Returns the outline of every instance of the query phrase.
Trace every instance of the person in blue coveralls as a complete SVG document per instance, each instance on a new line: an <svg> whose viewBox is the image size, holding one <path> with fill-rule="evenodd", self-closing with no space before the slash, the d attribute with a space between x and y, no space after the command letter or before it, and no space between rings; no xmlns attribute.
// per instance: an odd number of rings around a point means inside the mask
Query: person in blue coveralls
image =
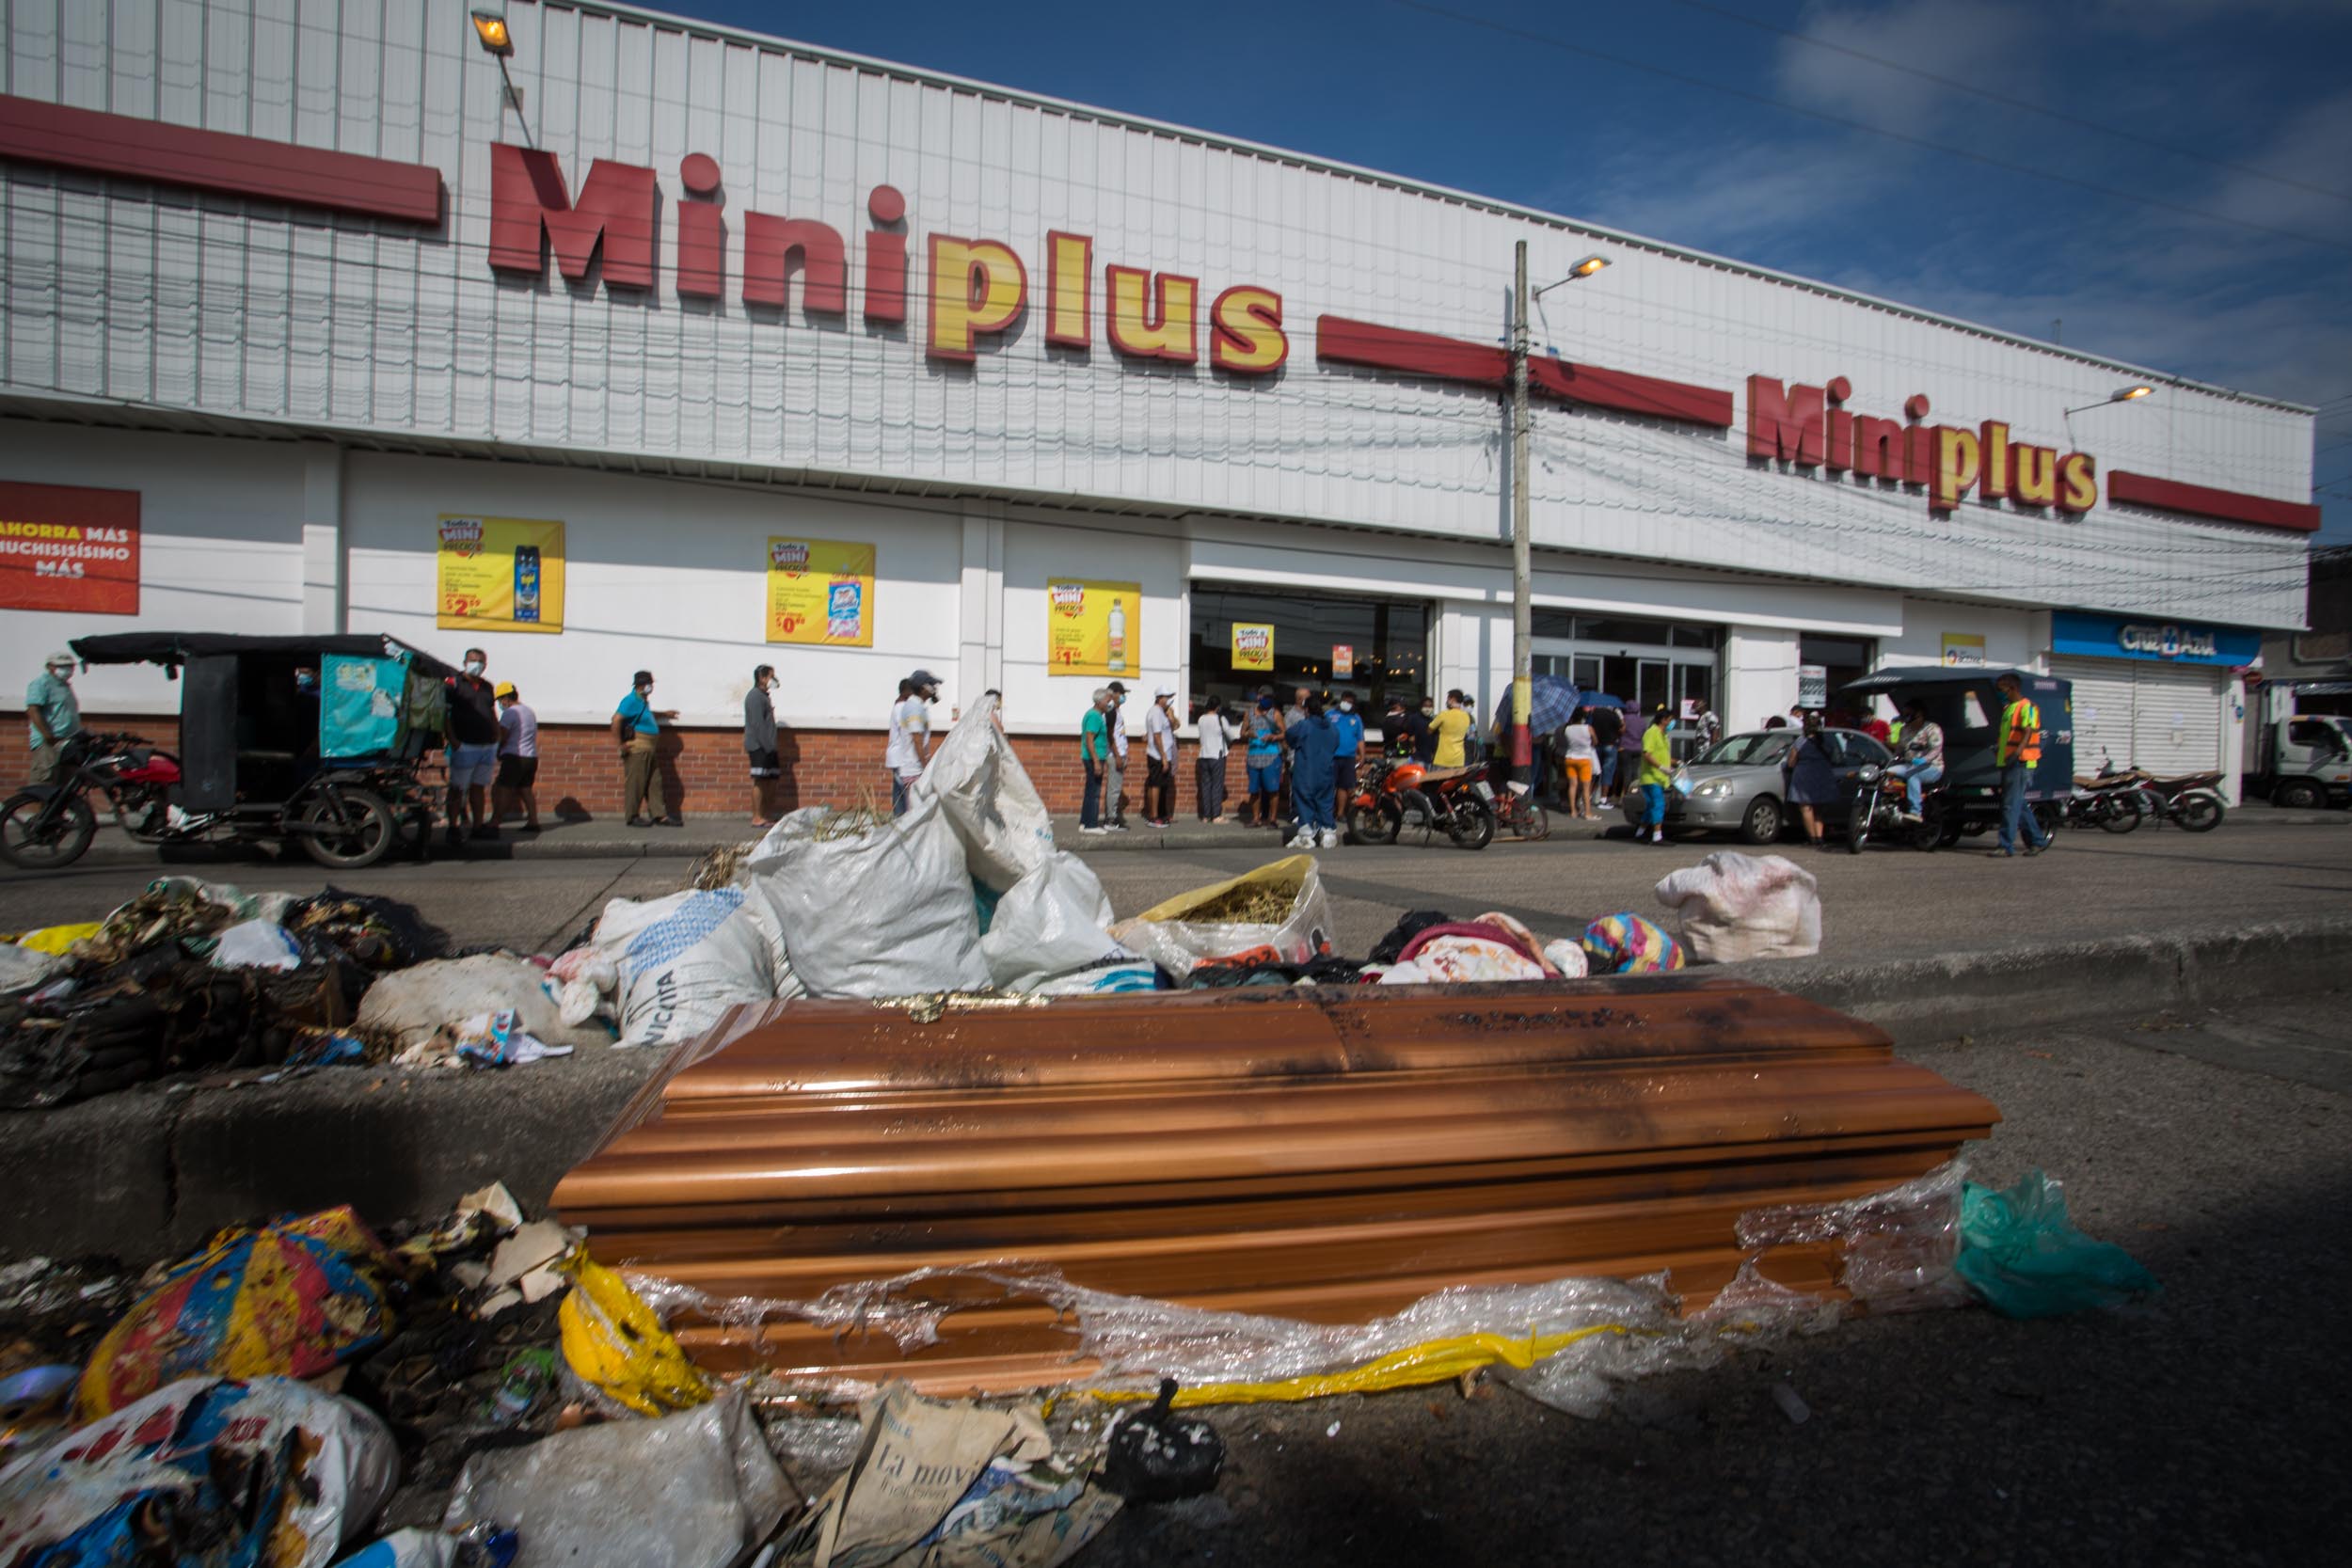
<svg viewBox="0 0 2352 1568"><path fill-rule="evenodd" d="M1358 760L1360 753L1365 728L1363 718L1357 710L1353 692L1343 692L1340 696L1337 714L1332 716L1332 724L1339 734L1335 760L1335 797L1343 810L1358 787Z"/></svg>
<svg viewBox="0 0 2352 1568"><path fill-rule="evenodd" d="M1327 712L1321 693L1311 693L1305 700L1304 716L1292 724L1286 734L1292 755L1292 794L1297 830L1288 847L1336 847L1340 841L1335 814L1336 765L1340 733L1332 716Z"/></svg>

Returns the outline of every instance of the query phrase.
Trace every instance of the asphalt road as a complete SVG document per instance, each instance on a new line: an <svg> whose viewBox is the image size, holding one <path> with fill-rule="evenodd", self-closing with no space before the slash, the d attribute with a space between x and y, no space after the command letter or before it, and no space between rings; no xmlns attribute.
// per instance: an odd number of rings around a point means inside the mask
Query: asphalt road
<svg viewBox="0 0 2352 1568"><path fill-rule="evenodd" d="M2227 826L2205 835L2146 829L2128 836L2068 831L2050 854L2032 860L1995 860L1972 847L1924 855L1903 848L1820 852L1789 845L1782 849L1820 879L1826 957L1851 960L1917 957L2016 944L2228 926L2352 909L2352 832L2334 826ZM1501 909L1545 935L1573 934L1591 919L1624 909L1657 915L1656 880L1721 846L1604 841L1501 842L1476 854L1444 847L1346 847L1318 854L1341 953L1363 955L1407 909L1438 909L1460 916ZM545 950L568 938L612 896L653 896L682 885L687 861L562 859L388 865L338 879L340 885L409 900L463 943L505 943L522 950ZM234 882L247 889L316 890L327 877L305 861L278 865L259 862L184 867L103 868L0 875L0 931L100 917L167 868ZM1282 853L1261 838L1228 848L1096 853L1088 857L1121 914L1250 868Z"/></svg>
<svg viewBox="0 0 2352 1568"><path fill-rule="evenodd" d="M2164 1286L2151 1307L2023 1323L1976 1309L1858 1321L1717 1367L1622 1386L1600 1419L1574 1419L1497 1387L1467 1400L1454 1388L1212 1412L1232 1456L1216 1492L1176 1506L1126 1513L1078 1560L1094 1568L1195 1561L1287 1568L1302 1563L2295 1563L2336 1559L2343 1499L2352 1493L2352 1421L2337 1310L2352 1285L2352 1071L2344 1030L2312 1028L2312 1018L2343 1019L2340 992L2290 1014L2249 1010L2220 1018L2144 1020L1917 1053L1931 1068L1995 1100L2008 1118L1972 1157L1975 1176L2003 1185L2039 1165L2063 1178L2077 1224L2133 1251ZM1772 1396L1775 1383L1791 1386L1810 1413L1794 1425Z"/></svg>

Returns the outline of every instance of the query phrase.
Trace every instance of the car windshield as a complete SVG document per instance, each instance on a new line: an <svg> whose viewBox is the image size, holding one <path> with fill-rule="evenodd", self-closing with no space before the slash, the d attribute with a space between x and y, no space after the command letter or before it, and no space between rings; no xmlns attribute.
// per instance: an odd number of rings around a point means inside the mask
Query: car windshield
<svg viewBox="0 0 2352 1568"><path fill-rule="evenodd" d="M1745 733L1725 737L1693 760L1698 765L1754 766L1775 763L1798 732L1792 729Z"/></svg>

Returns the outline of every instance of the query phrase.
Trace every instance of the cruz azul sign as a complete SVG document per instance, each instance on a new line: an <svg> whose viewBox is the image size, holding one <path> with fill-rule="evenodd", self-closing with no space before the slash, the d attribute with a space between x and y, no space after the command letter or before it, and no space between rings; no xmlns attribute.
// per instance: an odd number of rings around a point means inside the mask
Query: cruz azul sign
<svg viewBox="0 0 2352 1568"><path fill-rule="evenodd" d="M2153 655L2163 659L2216 657L2217 651L2217 639L2212 632L2169 625L2157 626L2127 622L2119 628L2117 641L2126 654Z"/></svg>
<svg viewBox="0 0 2352 1568"><path fill-rule="evenodd" d="M1838 375L1822 387L1785 385L1772 376L1751 375L1748 382L1748 455L1926 487L1931 511L1950 513L1973 491L1985 500L2079 515L2098 503L2098 471L2092 456L2012 440L2008 422L1989 420L1975 428L1924 423L1931 406L1925 394L1915 394L1904 403L1904 421L1851 413L1842 406L1852 391L1850 379Z"/></svg>
<svg viewBox="0 0 2352 1568"><path fill-rule="evenodd" d="M877 185L865 202L870 228L860 234L860 309L866 323L887 326L908 321L911 264L925 306L925 350L931 358L968 362L1038 309L1047 344L1086 351L1101 337L1124 358L1212 366L1237 375L1261 375L1279 370L1289 355L1279 293L1258 285L1233 284L1209 297L1195 277L1097 261L1091 237L1055 230L1044 236L1038 285L1023 257L1004 241L931 233L920 258L909 258L905 198L892 185ZM609 288L652 290L657 282L661 199L654 169L598 158L571 193L554 153L502 144L493 145L489 264L498 271L541 277L549 248L564 277L581 282L600 254L602 278ZM841 230L818 219L743 213L739 295L746 305L784 309L797 273L804 313L844 318L850 309L850 245ZM680 161L675 292L688 298L721 298L726 289L727 227L717 161L696 152Z"/></svg>

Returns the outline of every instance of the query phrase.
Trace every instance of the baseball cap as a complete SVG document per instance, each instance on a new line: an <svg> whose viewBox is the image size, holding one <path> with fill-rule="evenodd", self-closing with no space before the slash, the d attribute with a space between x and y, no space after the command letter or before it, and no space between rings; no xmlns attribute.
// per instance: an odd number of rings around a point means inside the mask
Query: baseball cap
<svg viewBox="0 0 2352 1568"><path fill-rule="evenodd" d="M1105 689L1117 694L1124 695L1128 689L1120 681L1112 680Z"/></svg>
<svg viewBox="0 0 2352 1568"><path fill-rule="evenodd" d="M512 682L501 682L497 684L494 689L494 697L506 697L516 695L516 688Z"/></svg>
<svg viewBox="0 0 2352 1568"><path fill-rule="evenodd" d="M52 653L46 661L47 666L66 665L70 666L78 663L77 657L72 651L61 650Z"/></svg>
<svg viewBox="0 0 2352 1568"><path fill-rule="evenodd" d="M1175 689L1172 686L1162 685L1155 689L1154 697L1170 697L1176 695Z"/></svg>
<svg viewBox="0 0 2352 1568"><path fill-rule="evenodd" d="M942 685L939 677L927 670L917 669L909 678L911 684L917 687Z"/></svg>

